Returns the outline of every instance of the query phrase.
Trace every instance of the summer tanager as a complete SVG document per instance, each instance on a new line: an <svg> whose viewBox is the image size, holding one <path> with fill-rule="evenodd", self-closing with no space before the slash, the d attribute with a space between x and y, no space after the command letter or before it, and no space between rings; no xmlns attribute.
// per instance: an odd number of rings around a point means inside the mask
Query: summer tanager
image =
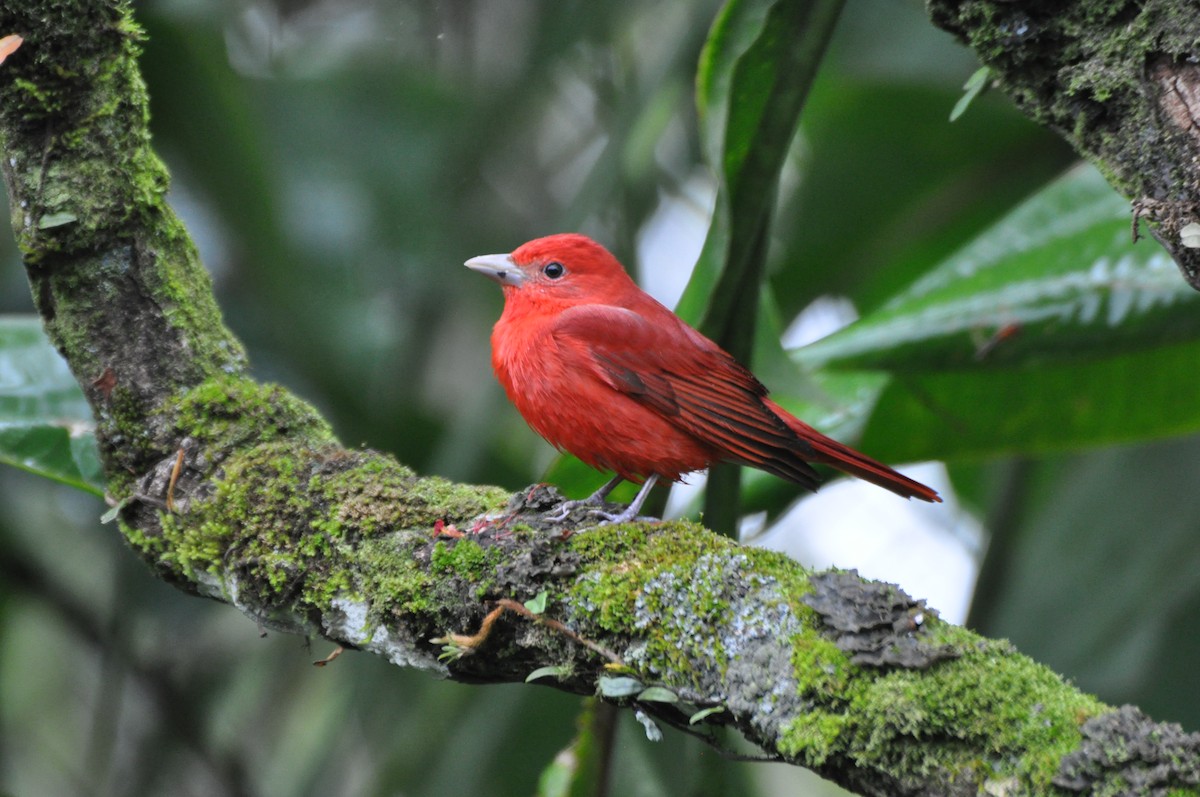
<svg viewBox="0 0 1200 797"><path fill-rule="evenodd" d="M584 235L562 234L532 240L511 253L472 257L464 265L502 284L506 306L491 335L493 368L506 393L530 426L546 440L598 470L614 471L617 476L588 499L567 505L598 504L623 480L645 483L626 511L604 517L619 521L635 518L656 479L679 480L682 475L724 461L756 467L815 491L820 479L808 462L824 463L901 495L933 502L942 500L934 490L816 431L767 398L767 389L729 354L638 287L611 253Z"/></svg>

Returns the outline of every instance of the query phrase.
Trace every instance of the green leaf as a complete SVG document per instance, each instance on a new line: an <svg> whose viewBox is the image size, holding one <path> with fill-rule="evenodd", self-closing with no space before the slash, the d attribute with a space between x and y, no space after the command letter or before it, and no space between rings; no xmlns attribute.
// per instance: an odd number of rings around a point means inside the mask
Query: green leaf
<svg viewBox="0 0 1200 797"><path fill-rule="evenodd" d="M524 603L525 608L536 615L542 614L545 610L548 597L548 592L544 590L532 599Z"/></svg>
<svg viewBox="0 0 1200 797"><path fill-rule="evenodd" d="M708 159L720 172L722 181L714 217L704 248L677 310L684 319L696 324L703 315L702 329L736 356L747 358L765 257L766 223L775 204L779 172L789 150L808 91L842 4L841 0L729 0L713 27L703 51L697 82L697 100Z"/></svg>
<svg viewBox="0 0 1200 797"><path fill-rule="evenodd" d="M821 430L846 438L866 422L858 447L885 461L980 458L1009 453L1049 453L1200 431L1200 386L1192 376L1200 354L1200 297L1186 286L1173 263L1155 243L1131 243L1128 208L1091 168L1078 168L1047 187L899 295L845 330L793 353L796 360L818 372L828 402L806 394L798 412ZM850 381L840 385L833 373L840 372Z"/></svg>
<svg viewBox="0 0 1200 797"><path fill-rule="evenodd" d="M1186 286L1168 255L1155 242L1132 243L1128 204L1119 198L1092 167L1079 167L1041 191L986 232L873 313L845 329L794 353L805 364L912 371L992 368L1025 364L1090 360L1182 341L1200 340L1200 295Z"/></svg>
<svg viewBox="0 0 1200 797"><path fill-rule="evenodd" d="M560 679L565 675L569 673L569 668L562 665L548 665L537 669L532 672L526 677L525 682L529 683L544 677L554 677Z"/></svg>
<svg viewBox="0 0 1200 797"><path fill-rule="evenodd" d="M975 71L965 83L963 96L957 101L950 114L949 121L954 122L959 119L974 100L988 85L988 80L990 76L990 67L984 66Z"/></svg>
<svg viewBox="0 0 1200 797"><path fill-rule="evenodd" d="M600 728L611 718L603 716L610 709L594 699L584 700L582 712L577 722L578 733L567 746L560 750L540 774L535 797L594 797L597 780L611 750L612 738Z"/></svg>
<svg viewBox="0 0 1200 797"><path fill-rule="evenodd" d="M791 145L808 92L842 6L842 0L729 0L713 27L702 55L697 82L697 100L708 157L722 177L713 218L703 249L676 312L699 328L738 360L748 362L755 347L767 251L769 221L777 201L779 175ZM705 515L710 528L732 536L737 521L739 474L727 466L712 469L706 490Z"/></svg>
<svg viewBox="0 0 1200 797"><path fill-rule="evenodd" d="M43 215L39 220L38 229L49 229L75 222L77 218L74 214L64 211Z"/></svg>
<svg viewBox="0 0 1200 797"><path fill-rule="evenodd" d="M633 696L646 689L645 685L636 679L626 676L600 676L598 683L598 689L601 696L609 698L619 698Z"/></svg>
<svg viewBox="0 0 1200 797"><path fill-rule="evenodd" d="M1010 453L1043 454L1107 444L1137 441L1200 431L1200 381L1195 379L1196 364L1200 362L1200 343L1188 343L1129 353L1107 359L1005 369L922 373L895 377L881 395L859 446L876 458L896 462L930 459L978 458Z"/></svg>
<svg viewBox="0 0 1200 797"><path fill-rule="evenodd" d="M709 707L696 712L689 717L689 725L694 725L708 717L726 710L723 706L718 705Z"/></svg>
<svg viewBox="0 0 1200 797"><path fill-rule="evenodd" d="M0 317L0 461L98 495L103 495L103 475L94 438L90 409L66 364L48 341L37 317Z"/></svg>
<svg viewBox="0 0 1200 797"><path fill-rule="evenodd" d="M851 296L864 316L889 300L1078 161L1060 139L1020 118L997 97L983 98L955 125L946 124L944 110L954 102L954 93L932 85L879 75L846 74L831 70L820 74L805 105L799 181L789 182L772 236L779 244L772 257L771 282L784 314L790 320L817 296L829 294Z"/></svg>
<svg viewBox="0 0 1200 797"><path fill-rule="evenodd" d="M110 508L101 516L100 520L101 524L108 524L116 520L120 513L124 508L133 498L133 496L126 496Z"/></svg>
<svg viewBox="0 0 1200 797"><path fill-rule="evenodd" d="M658 686L653 686L645 689L637 694L637 700L641 701L652 702L677 703L680 699L676 693L666 688Z"/></svg>

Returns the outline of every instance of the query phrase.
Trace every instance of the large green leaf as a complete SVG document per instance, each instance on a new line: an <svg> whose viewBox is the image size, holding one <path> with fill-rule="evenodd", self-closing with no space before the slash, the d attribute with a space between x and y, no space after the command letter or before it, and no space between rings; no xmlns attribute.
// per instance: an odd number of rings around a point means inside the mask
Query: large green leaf
<svg viewBox="0 0 1200 797"><path fill-rule="evenodd" d="M871 370L893 374L877 397L861 445L874 456L893 461L990 457L1002 453L1044 453L1200 431L1200 385L1193 375L1200 357L1200 297L1183 283L1170 259L1153 242L1131 243L1127 207L1091 168L1082 166L1056 181L894 299L847 329L793 353L808 368Z"/></svg>
<svg viewBox="0 0 1200 797"><path fill-rule="evenodd" d="M806 363L910 371L973 369L1056 362L1107 359L1116 354L1200 338L1200 295L1184 283L1171 259L1153 240L1134 244L1130 235L1129 208L1091 167L1078 167L1046 188L881 308L855 324L796 353Z"/></svg>
<svg viewBox="0 0 1200 797"><path fill-rule="evenodd" d="M918 373L894 377L879 399L862 440L863 449L884 460L899 461L988 457L1006 453L1040 454L1177 435L1200 430L1200 381L1195 378L1200 356L1200 343L1192 342L1121 354L1110 358L1019 367Z"/></svg>
<svg viewBox="0 0 1200 797"><path fill-rule="evenodd" d="M775 205L779 174L791 144L805 100L842 5L841 0L729 0L712 28L701 58L697 82L697 101L706 153L722 179L715 214L701 255L677 310L681 316L695 324L703 317L703 330L737 356L747 357L754 334L754 319L765 260L767 222Z"/></svg>
<svg viewBox="0 0 1200 797"><path fill-rule="evenodd" d="M103 495L103 481L90 410L79 388L62 359L48 341L37 317L0 317L0 461L98 495Z"/></svg>
<svg viewBox="0 0 1200 797"><path fill-rule="evenodd" d="M777 199L779 177L798 124L800 113L842 6L842 0L729 0L710 32L701 60L697 81L697 98L703 136L711 163L719 166L721 181L715 212L699 261L678 308L681 316L694 323L703 314L700 328L736 358L745 361L764 343L757 322L763 291L769 224ZM710 474L704 515L711 528L732 534L738 507L739 475L734 469L717 468ZM764 358L782 359L777 335L766 340Z"/></svg>

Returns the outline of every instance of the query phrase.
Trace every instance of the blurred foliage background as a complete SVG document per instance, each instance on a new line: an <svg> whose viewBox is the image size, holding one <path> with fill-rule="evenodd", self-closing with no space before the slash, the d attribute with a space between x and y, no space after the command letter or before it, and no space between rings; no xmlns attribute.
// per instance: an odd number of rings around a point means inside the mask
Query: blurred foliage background
<svg viewBox="0 0 1200 797"><path fill-rule="evenodd" d="M1130 245L1127 207L1055 137L1022 118L1003 97L985 93L952 125L947 117L977 63L907 0L850 0L841 16L784 166L768 261L767 350L787 327L791 361L763 360L759 372L815 426L853 438L880 459L944 459L956 498L910 547L938 573L940 553L919 540L942 537L980 569L968 623L987 635L1002 636L1108 702L1135 702L1156 717L1200 729L1200 694L1192 688L1200 597L1199 494L1193 489L1200 417L1195 375L1200 332L1194 301L1153 241ZM555 458L505 401L490 372L487 336L501 306L499 291L460 268L469 255L508 250L537 235L576 229L603 241L667 304L676 302L702 245L717 192L694 102L697 61L721 4L715 0L383 2L379 0L149 0L139 3L156 146L174 174L172 194L213 275L219 300L261 378L281 382L320 406L347 444L386 449L421 472L516 489L544 477ZM11 467L0 468L0 790L15 794L379 795L534 794L540 774L574 735L579 700L547 689L442 684L356 653L314 670L328 646L259 631L228 607L193 599L157 581L98 520L105 507L95 496ZM790 767L726 762L679 733L652 744L629 715L619 715L611 794L832 793L834 789ZM28 339L0 334L0 434L5 462L37 459L24 421L62 375ZM822 532L831 511L797 530L794 486L747 476L746 501L777 544L819 565L830 564L788 537ZM0 314L32 312L18 256L6 226L0 233ZM863 320L809 347L790 346L849 308ZM559 462L554 480L579 495L603 478ZM895 502L860 525L887 527ZM858 567L852 545L834 563Z"/></svg>

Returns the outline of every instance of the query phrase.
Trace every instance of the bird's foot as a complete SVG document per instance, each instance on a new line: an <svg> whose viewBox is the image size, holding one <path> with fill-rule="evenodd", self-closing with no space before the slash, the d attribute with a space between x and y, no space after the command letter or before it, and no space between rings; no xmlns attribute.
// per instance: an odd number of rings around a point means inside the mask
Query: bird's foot
<svg viewBox="0 0 1200 797"><path fill-rule="evenodd" d="M601 503L600 501L593 501L594 496L585 499L564 501L558 505L557 510L553 515L546 515L546 519L552 522L562 522L566 520L574 510L582 506L592 506Z"/></svg>
<svg viewBox="0 0 1200 797"><path fill-rule="evenodd" d="M604 485L591 495L584 499L563 501L559 506L558 511L553 515L547 515L547 519L553 522L561 522L566 520L574 510L580 507L598 507L603 505L607 497L616 486L623 480L618 475Z"/></svg>
<svg viewBox="0 0 1200 797"><path fill-rule="evenodd" d="M600 526L638 521L658 520L655 518L639 515L640 507L631 505L618 512L607 512L598 508L588 514L602 518L601 522L596 525Z"/></svg>

